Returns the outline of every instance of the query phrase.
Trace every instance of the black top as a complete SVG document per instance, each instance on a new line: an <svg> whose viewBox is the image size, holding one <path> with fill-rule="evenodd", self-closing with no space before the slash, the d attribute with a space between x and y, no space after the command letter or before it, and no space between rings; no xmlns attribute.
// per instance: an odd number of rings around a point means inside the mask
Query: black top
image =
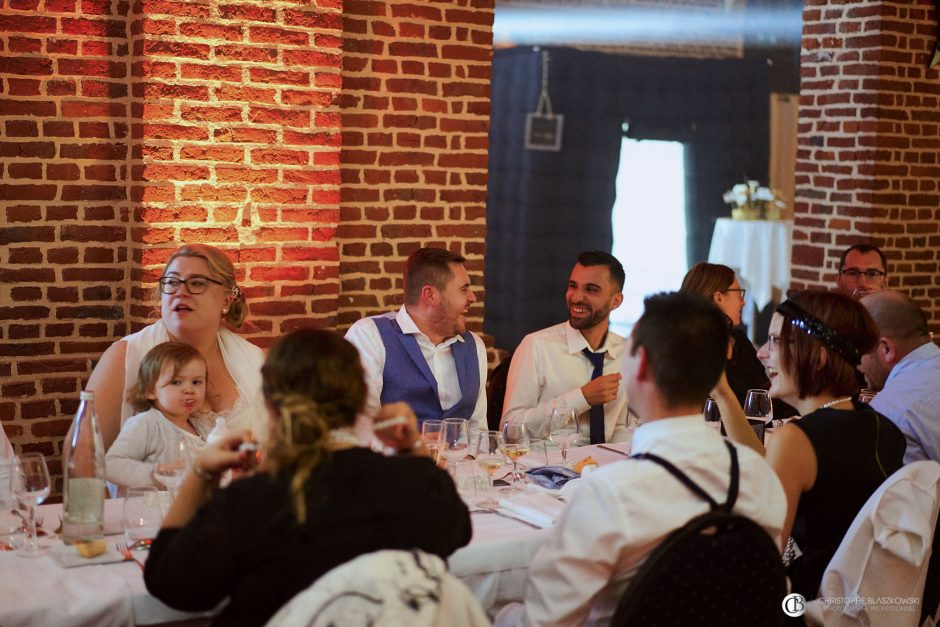
<svg viewBox="0 0 940 627"><path fill-rule="evenodd" d="M726 366L726 373L729 384L743 408L747 391L751 389L768 389L770 383L763 365L757 357L757 352L747 335L738 327L731 327L731 333L734 343L732 354L730 359ZM773 415L774 419L784 419L799 414L792 406L778 399L772 399Z"/></svg>
<svg viewBox="0 0 940 627"><path fill-rule="evenodd" d="M307 521L303 526L297 525L291 508L287 481L261 475L240 480L215 493L183 530L162 529L151 547L145 570L146 589L173 608L191 611L210 610L227 596L232 600L213 623L220 625L262 625L283 605L327 571L358 556L378 550L418 548L445 558L471 540L470 515L448 475L426 458L412 457L387 458L362 447L335 452L330 461L315 472L308 484Z"/></svg>
<svg viewBox="0 0 940 627"><path fill-rule="evenodd" d="M810 599L815 598L824 571L858 512L883 481L902 466L906 443L903 433L888 419L866 405L855 403L855 410L820 409L792 423L803 430L813 446L817 462L817 475L813 487L801 495L791 534L803 554L790 565L789 573L794 591Z"/></svg>

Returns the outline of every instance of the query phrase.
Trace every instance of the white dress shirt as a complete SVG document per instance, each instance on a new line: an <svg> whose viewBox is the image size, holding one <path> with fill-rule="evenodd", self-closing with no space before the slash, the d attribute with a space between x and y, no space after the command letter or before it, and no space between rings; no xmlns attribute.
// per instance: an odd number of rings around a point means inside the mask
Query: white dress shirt
<svg viewBox="0 0 940 627"><path fill-rule="evenodd" d="M651 551L662 542L669 533L709 510L709 505L660 466L652 461L624 460L601 467L586 478L531 563L525 595L525 613L520 617L522 625L559 627L608 624L626 587ZM660 419L638 426L633 436L631 453L651 452L671 462L719 503L726 502L730 476L730 456L723 439L697 415ZM740 473L739 494L733 510L761 524L778 544L786 513L786 499L779 479L763 457L745 447L737 445Z"/></svg>
<svg viewBox="0 0 940 627"><path fill-rule="evenodd" d="M870 403L873 408L894 422L903 433L907 441L904 464L926 459L940 461L940 349L932 342L927 342L905 356L893 367L886 380L884 387Z"/></svg>
<svg viewBox="0 0 940 627"><path fill-rule="evenodd" d="M538 438L547 435L552 409L557 406L573 409L582 415L580 445L588 444L590 440L589 405L580 388L591 380L594 368L590 360L582 351L590 348L584 336L567 321L525 336L513 354L507 380L502 422L525 422ZM625 380L621 380L616 399L605 404L605 439L609 442L627 441L630 437L626 427L628 408ZM609 330L604 344L594 352L605 352L604 375L619 373L625 339Z"/></svg>
<svg viewBox="0 0 940 627"><path fill-rule="evenodd" d="M442 408L446 411L460 400L462 395L457 376L456 365L450 347L454 342L465 341L461 336L453 336L436 345L418 328L403 305L397 313L382 314L386 317L394 318L404 334L413 335L437 383L438 393ZM369 317L358 320L347 331L344 338L357 347L365 374L367 389L366 414L373 417L380 407L386 352L380 333L373 319ZM475 342L480 371L480 390L469 425L470 430L487 430L485 385L487 378L487 363L486 350L482 341L475 333L471 333Z"/></svg>

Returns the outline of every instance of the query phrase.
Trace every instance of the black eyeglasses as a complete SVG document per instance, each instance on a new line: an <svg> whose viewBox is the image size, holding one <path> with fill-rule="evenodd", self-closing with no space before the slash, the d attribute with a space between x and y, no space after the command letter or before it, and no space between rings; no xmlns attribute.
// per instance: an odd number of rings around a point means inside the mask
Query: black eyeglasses
<svg viewBox="0 0 940 627"><path fill-rule="evenodd" d="M224 285L223 282L201 275L195 275L185 279L174 277L160 277L158 280L161 292L165 294L175 294L179 289L180 285L185 284L186 288L189 293L194 295L203 293L208 289L210 282L219 285Z"/></svg>
<svg viewBox="0 0 940 627"><path fill-rule="evenodd" d="M740 292L740 296L743 300L744 299L746 294L746 289L744 288L729 288L723 291L723 292L727 293L728 292Z"/></svg>
<svg viewBox="0 0 940 627"><path fill-rule="evenodd" d="M886 273L883 271L871 269L863 271L855 268L845 269L839 271L841 275L857 279L863 275L869 279L877 279L883 277Z"/></svg>

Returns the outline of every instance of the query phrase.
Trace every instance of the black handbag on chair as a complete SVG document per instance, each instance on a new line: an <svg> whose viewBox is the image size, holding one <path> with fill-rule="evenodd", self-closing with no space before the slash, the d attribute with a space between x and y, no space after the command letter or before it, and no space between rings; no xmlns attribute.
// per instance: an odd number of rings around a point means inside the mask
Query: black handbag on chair
<svg viewBox="0 0 940 627"><path fill-rule="evenodd" d="M711 510L691 520L673 532L650 554L624 593L611 622L611 626L662 627L680 627L684 625L727 627L768 627L783 624L786 617L781 607L787 592L786 576L779 549L766 530L752 520L732 511L738 495L739 469L736 449L726 442L731 456L731 479L726 503L719 504L699 486L667 460L649 453L635 455L630 458L651 461L660 465L698 496L709 503Z"/></svg>

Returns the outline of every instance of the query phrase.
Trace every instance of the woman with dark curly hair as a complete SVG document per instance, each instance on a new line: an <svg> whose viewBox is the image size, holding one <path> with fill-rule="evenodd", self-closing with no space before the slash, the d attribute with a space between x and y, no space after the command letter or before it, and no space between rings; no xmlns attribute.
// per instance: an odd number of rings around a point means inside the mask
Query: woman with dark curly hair
<svg viewBox="0 0 940 627"><path fill-rule="evenodd" d="M376 432L386 445L398 449L398 457L384 457L361 445L353 430L357 414L363 409L366 389L357 349L333 332L306 328L285 335L274 345L262 370L263 390L271 425L265 462L257 474L238 480L210 495L210 489L226 469L247 469L254 454L240 449L240 438L234 437L206 450L195 461L151 549L144 576L149 591L172 607L191 611L212 609L228 596L230 600L215 624L263 624L285 603L327 571L362 554L384 549L420 549L444 558L471 539L470 517L449 476L427 458L412 411L403 403L383 407L385 414L405 416L406 422Z"/></svg>
<svg viewBox="0 0 940 627"><path fill-rule="evenodd" d="M861 507L886 478L901 467L906 444L903 434L891 421L868 406L852 400L858 389L856 370L862 355L872 350L878 339L878 329L865 308L848 296L836 292L806 291L793 294L778 307L770 323L768 341L757 351L770 379L770 395L784 400L798 410L803 418L782 426L770 441L765 457L778 474L787 497L787 516L782 535L784 542L791 535L801 553L788 567L793 591L814 599L827 565Z"/></svg>

